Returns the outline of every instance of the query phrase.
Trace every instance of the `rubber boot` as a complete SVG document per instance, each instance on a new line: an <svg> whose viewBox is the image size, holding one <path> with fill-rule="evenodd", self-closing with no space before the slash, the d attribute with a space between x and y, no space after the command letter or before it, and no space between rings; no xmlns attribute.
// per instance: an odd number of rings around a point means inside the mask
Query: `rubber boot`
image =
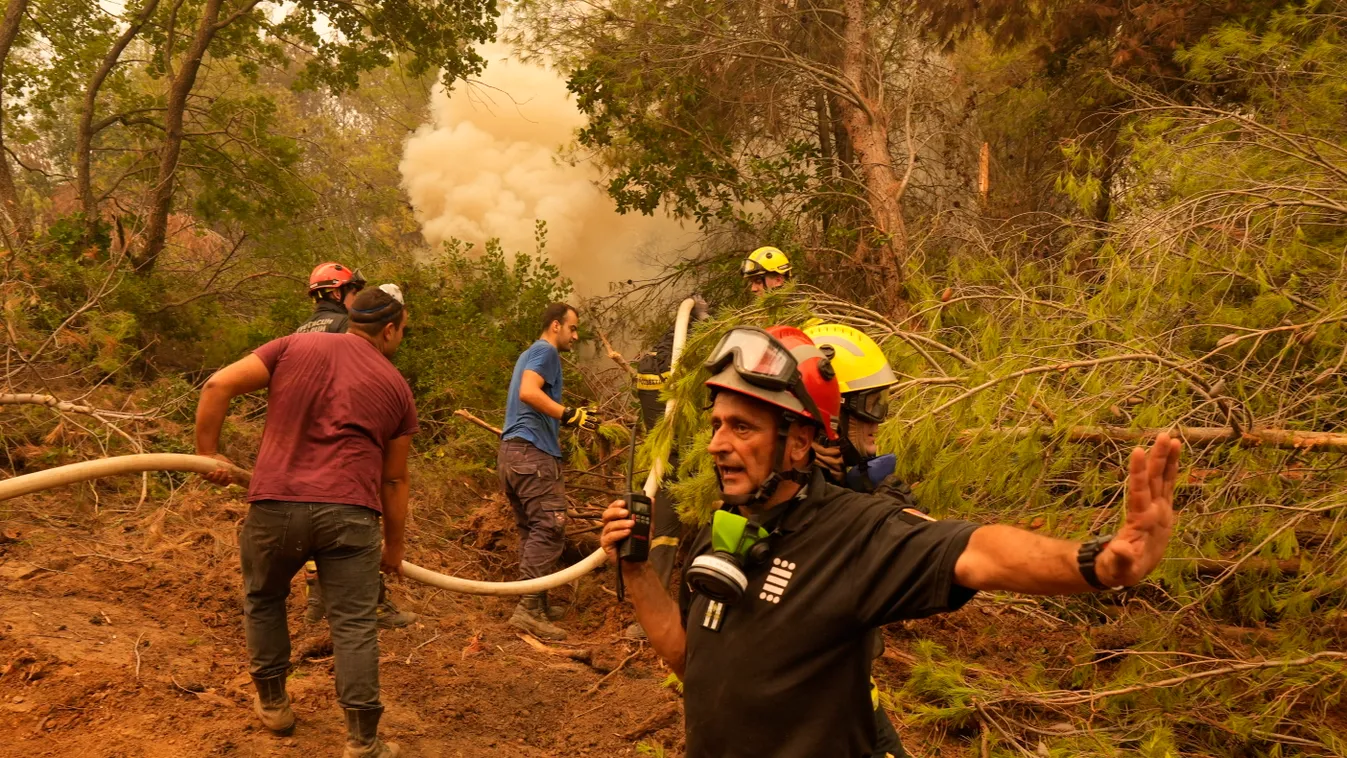
<svg viewBox="0 0 1347 758"><path fill-rule="evenodd" d="M509 622L510 626L528 632L541 639L556 640L566 640L567 633L550 622L546 617L545 602L541 594L523 595Z"/></svg>
<svg viewBox="0 0 1347 758"><path fill-rule="evenodd" d="M266 728L275 734L288 737L293 731L295 726L295 717L291 708L286 688L286 674L266 678L252 677L257 693L254 704L255 712Z"/></svg>
<svg viewBox="0 0 1347 758"><path fill-rule="evenodd" d="M321 591L321 586L318 581L316 566L313 562L307 562L305 567L306 607L303 622L311 625L319 623L327 615Z"/></svg>
<svg viewBox="0 0 1347 758"><path fill-rule="evenodd" d="M394 629L406 627L420 619L419 615L412 612L399 610L391 601L383 575L380 575L380 585L379 600L376 613L378 627L384 629Z"/></svg>
<svg viewBox="0 0 1347 758"><path fill-rule="evenodd" d="M386 743L378 737L378 729L383 707L370 709L343 709L345 714L348 736L343 758L398 758L401 754L397 744Z"/></svg>

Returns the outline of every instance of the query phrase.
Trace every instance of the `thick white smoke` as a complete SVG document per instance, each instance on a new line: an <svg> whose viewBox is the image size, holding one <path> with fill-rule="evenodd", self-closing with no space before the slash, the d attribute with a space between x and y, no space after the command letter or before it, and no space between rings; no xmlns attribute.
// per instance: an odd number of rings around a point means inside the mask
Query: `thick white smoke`
<svg viewBox="0 0 1347 758"><path fill-rule="evenodd" d="M432 94L431 122L420 127L408 140L400 166L404 186L427 241L435 247L451 237L479 244L498 236L507 252L533 252L535 220L545 220L548 230L547 256L574 282L580 295L606 294L610 282L648 276L656 270L652 264L690 240L679 224L663 216L618 215L606 194L596 184L598 172L590 163L570 164L559 159L557 151L571 141L575 130L585 123L557 72L513 59L504 45L490 44L482 50L489 64L479 83L458 86L447 96L441 86Z"/></svg>

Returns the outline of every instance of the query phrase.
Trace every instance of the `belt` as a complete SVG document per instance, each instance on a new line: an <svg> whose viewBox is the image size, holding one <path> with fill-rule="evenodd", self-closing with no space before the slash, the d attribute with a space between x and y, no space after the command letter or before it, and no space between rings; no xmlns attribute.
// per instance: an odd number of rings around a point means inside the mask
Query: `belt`
<svg viewBox="0 0 1347 758"><path fill-rule="evenodd" d="M660 374L637 373L636 378L636 388L639 390L650 390L657 391L662 390L666 382L671 375L671 371L667 371Z"/></svg>

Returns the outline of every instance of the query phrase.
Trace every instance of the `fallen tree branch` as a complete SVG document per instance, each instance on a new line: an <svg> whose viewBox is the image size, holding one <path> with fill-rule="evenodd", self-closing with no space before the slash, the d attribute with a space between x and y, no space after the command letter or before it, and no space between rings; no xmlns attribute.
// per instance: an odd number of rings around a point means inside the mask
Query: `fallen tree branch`
<svg viewBox="0 0 1347 758"><path fill-rule="evenodd" d="M1196 373L1178 362L1151 353L1129 353L1077 361L1059 362L1028 368L990 379L969 389L931 410L906 422L909 428L928 418L937 415L959 403L1001 383L1026 376L1094 367L1119 362L1148 362L1163 366L1182 376L1193 389L1206 400L1216 403L1226 416L1232 433L1238 435L1246 431L1235 419L1227 397L1213 396L1211 386Z"/></svg>
<svg viewBox="0 0 1347 758"><path fill-rule="evenodd" d="M1282 429L1264 429L1248 430L1237 435L1228 427L1205 427L1147 428L1137 429L1115 426L1074 426L1062 431L1043 426L1023 426L1019 427L988 427L965 430L958 435L959 441L965 444L983 435L1004 436L1019 439L1032 436L1043 438L1063 437L1066 441L1099 443L1110 442L1141 443L1151 441L1162 432L1177 436L1188 446L1207 446L1225 444L1237 444L1243 447L1267 447L1315 452L1347 452L1347 433L1305 431Z"/></svg>
<svg viewBox="0 0 1347 758"><path fill-rule="evenodd" d="M585 694L592 695L596 693L602 685L619 672L630 661L640 654L641 650L639 648L624 659L610 672L593 685Z"/></svg>
<svg viewBox="0 0 1347 758"><path fill-rule="evenodd" d="M441 635L437 633L432 637L416 646L408 655L405 660L405 665L409 665L411 664L414 653L422 648L438 639Z"/></svg>
<svg viewBox="0 0 1347 758"><path fill-rule="evenodd" d="M592 651L588 649L568 649L552 647L544 644L531 634L518 634L517 636L532 648L540 652L577 661L592 666Z"/></svg>
<svg viewBox="0 0 1347 758"><path fill-rule="evenodd" d="M1093 703L1103 699L1148 690L1174 687L1185 683L1250 671L1305 666L1327 660L1347 661L1347 652L1323 651L1300 658L1241 662L1232 665L1143 684L1116 689L1093 692L1076 692L1060 690L1034 694L1023 693L1015 694L989 701L989 704L1009 702L1043 706L1069 706Z"/></svg>
<svg viewBox="0 0 1347 758"><path fill-rule="evenodd" d="M626 360L620 353L613 348L608 338L602 330L598 330L597 333L606 351L608 357L634 379L637 375L637 372Z"/></svg>
<svg viewBox="0 0 1347 758"><path fill-rule="evenodd" d="M464 409L458 409L452 414L470 422L499 436L503 434L502 430L477 417Z"/></svg>
<svg viewBox="0 0 1347 758"><path fill-rule="evenodd" d="M1294 577L1300 573L1301 563L1299 559L1290 559L1275 561L1271 560L1253 559L1241 562L1236 560L1214 559L1175 559L1184 562L1187 570L1200 577L1222 576L1232 569L1250 573L1267 572L1278 573Z"/></svg>
<svg viewBox="0 0 1347 758"><path fill-rule="evenodd" d="M622 736L623 740L633 742L640 740L652 733L664 728L675 724L679 715L678 703L669 703L666 708L647 719L635 728Z"/></svg>
<svg viewBox="0 0 1347 758"><path fill-rule="evenodd" d="M155 417L150 414L125 412L100 409L90 406L63 401L51 395L28 393L2 393L0 397L0 405L20 405L27 404L44 406L58 411L95 416L101 419L112 418L123 420L147 420Z"/></svg>

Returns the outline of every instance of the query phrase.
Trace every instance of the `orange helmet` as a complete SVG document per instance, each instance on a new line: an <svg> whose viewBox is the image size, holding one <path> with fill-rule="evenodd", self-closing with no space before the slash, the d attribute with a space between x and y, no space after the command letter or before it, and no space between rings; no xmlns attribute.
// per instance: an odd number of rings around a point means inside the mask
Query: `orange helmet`
<svg viewBox="0 0 1347 758"><path fill-rule="evenodd" d="M704 383L713 390L728 390L749 396L779 408L820 427L828 440L836 439L835 421L840 413L841 399L839 384L829 360L804 332L796 328L777 325L764 330L754 327L735 327L722 338L705 365L714 375Z"/></svg>
<svg viewBox="0 0 1347 758"><path fill-rule="evenodd" d="M358 290L364 287L366 281L359 271L350 269L337 262L325 262L314 268L310 276L308 290L311 294L327 289L335 289L350 285Z"/></svg>

